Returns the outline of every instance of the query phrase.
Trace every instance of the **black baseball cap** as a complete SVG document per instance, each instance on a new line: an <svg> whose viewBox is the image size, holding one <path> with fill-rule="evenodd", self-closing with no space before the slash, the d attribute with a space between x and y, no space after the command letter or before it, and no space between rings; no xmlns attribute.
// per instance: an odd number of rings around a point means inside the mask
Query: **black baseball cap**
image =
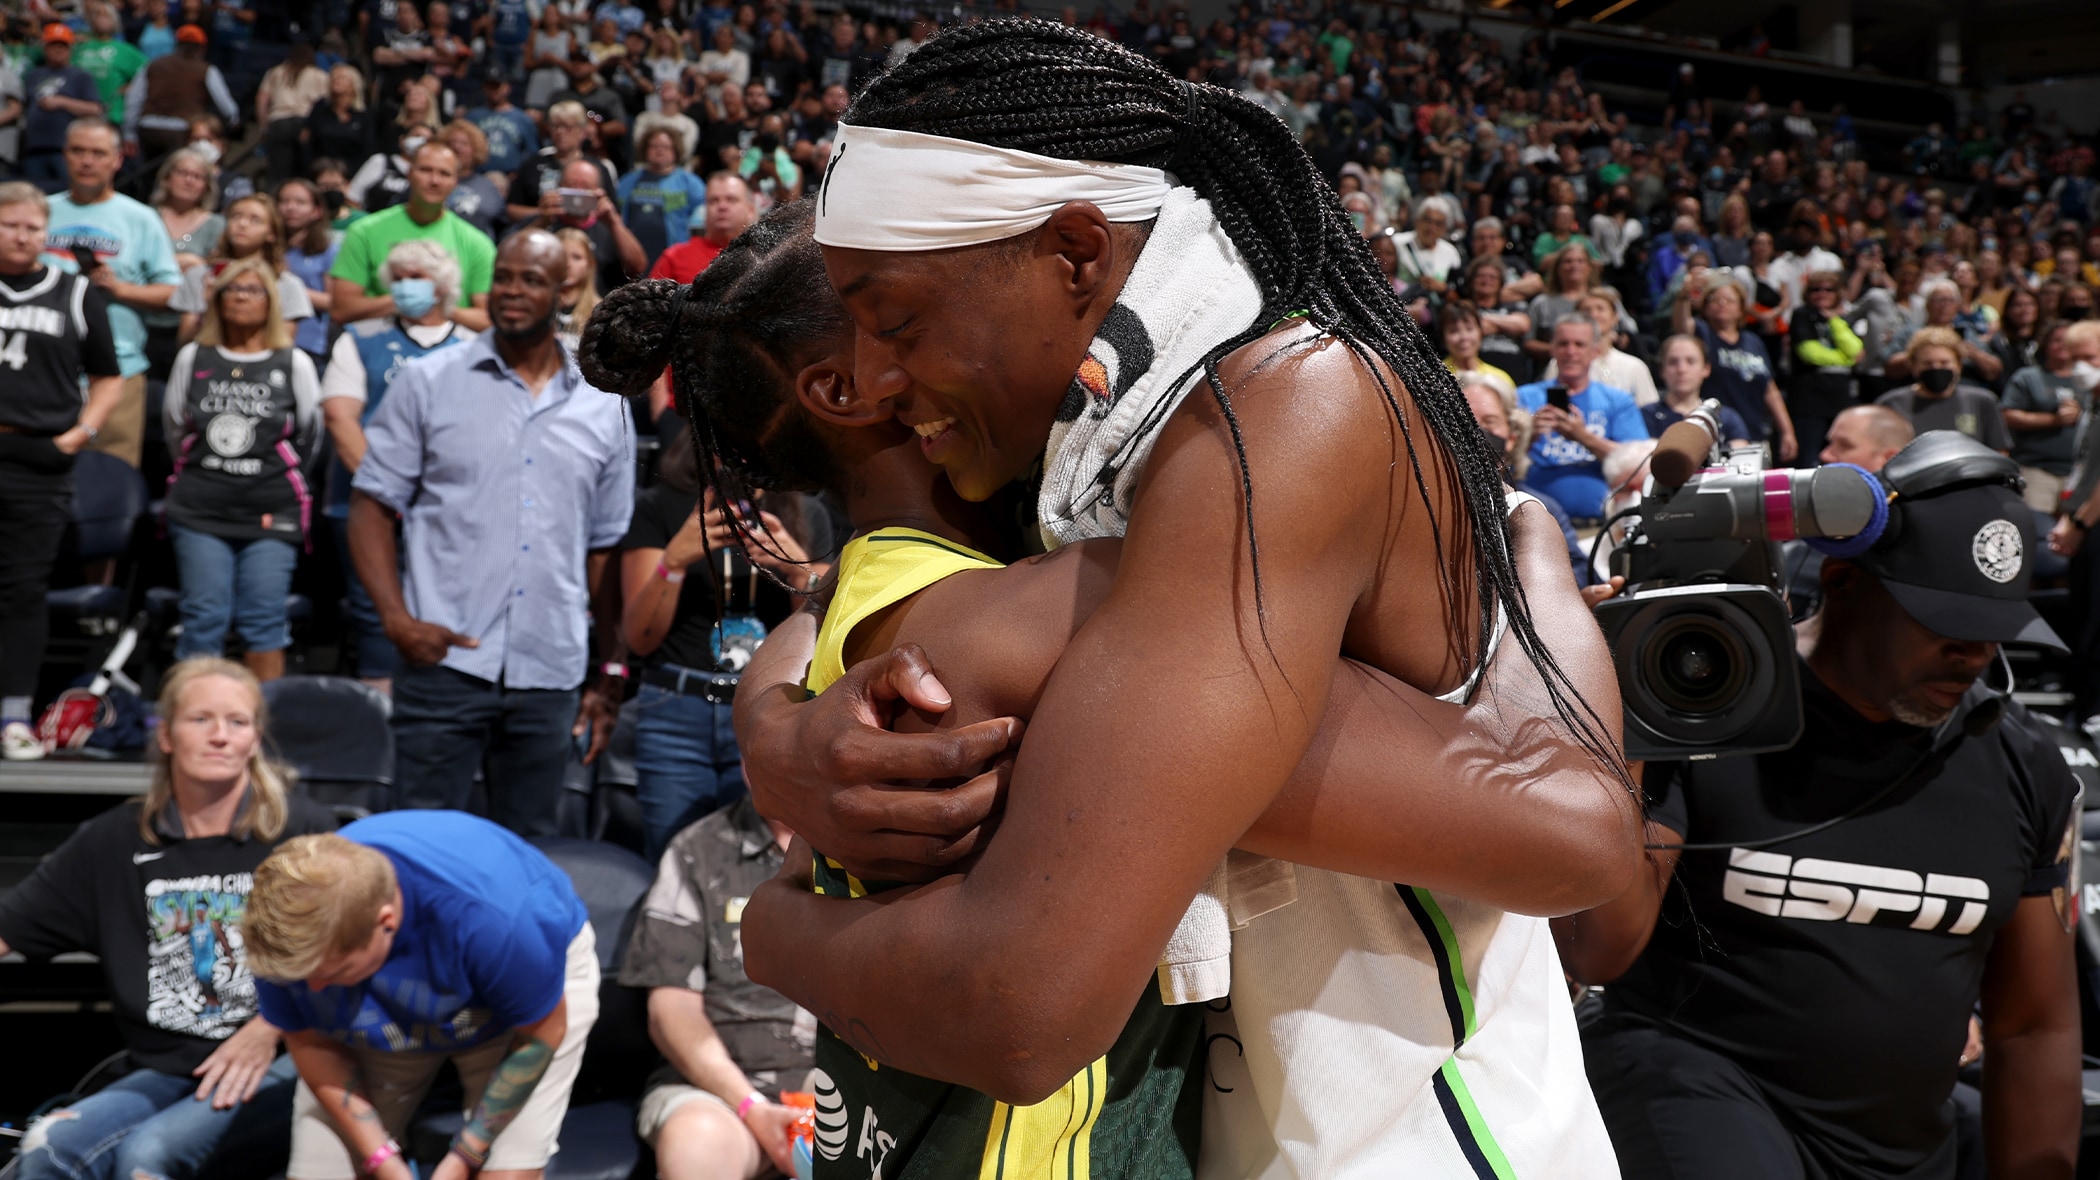
<svg viewBox="0 0 2100 1180"><path fill-rule="evenodd" d="M1954 431L1931 431L1918 437L1884 467L1883 478L1893 492L1888 529L1881 541L1854 562L1879 578L1900 606L1928 630L1950 639L2046 646L2068 654L2067 646L2028 601L2036 541L2032 512L2015 489L2019 469L2011 460Z"/></svg>

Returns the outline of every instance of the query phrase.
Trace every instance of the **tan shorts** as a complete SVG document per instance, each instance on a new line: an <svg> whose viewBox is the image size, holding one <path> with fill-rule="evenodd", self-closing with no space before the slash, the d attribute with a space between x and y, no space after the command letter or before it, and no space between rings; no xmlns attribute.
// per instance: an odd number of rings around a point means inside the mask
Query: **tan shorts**
<svg viewBox="0 0 2100 1180"><path fill-rule="evenodd" d="M693 1101L705 1101L735 1114L735 1107L717 1095L681 1081L652 1084L643 1095L637 1110L636 1134L653 1149L664 1126L678 1109ZM794 1071L783 1075L762 1073L749 1077L752 1084L764 1094L776 1097L778 1090L808 1089L807 1071Z"/></svg>
<svg viewBox="0 0 2100 1180"><path fill-rule="evenodd" d="M492 1142L487 1170L533 1170L543 1168L558 1148L557 1138L590 1031L598 1015L599 970L593 930L587 923L568 947L565 984L567 1030L548 1069L515 1120ZM460 1074L469 1113L509 1049L509 1037L499 1037L486 1044L460 1052L399 1053L352 1047L372 1102L386 1130L399 1140L445 1059L453 1060ZM292 1180L354 1180L358 1172L335 1125L302 1078L294 1096L292 1150L286 1174Z"/></svg>

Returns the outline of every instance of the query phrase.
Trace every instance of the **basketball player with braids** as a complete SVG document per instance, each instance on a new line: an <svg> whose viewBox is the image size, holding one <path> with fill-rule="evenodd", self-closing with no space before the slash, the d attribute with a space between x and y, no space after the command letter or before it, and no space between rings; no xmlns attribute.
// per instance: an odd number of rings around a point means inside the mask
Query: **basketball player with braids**
<svg viewBox="0 0 2100 1180"><path fill-rule="evenodd" d="M943 725L1028 712L1074 629L1102 599L1115 570L1120 541L1100 537L1004 567L990 555L1012 547L983 508L960 500L895 416L858 396L852 381L853 327L826 282L805 203L777 210L736 241L689 293L670 283L635 284L615 294L585 333L579 360L600 387L639 394L661 368L673 315L690 350L680 354L679 404L703 444L726 459L739 486L833 490L845 504L854 527L807 682L822 692L856 659L904 642L923 645L957 693ZM1006 1145L995 1175L1022 1177L1078 1154L1098 1177L1188 1175L1195 1159L1195 1056L1204 1010L1145 994L1107 1054L1046 1101L1017 1111L980 1092L868 1064L833 1034L819 1040L819 1148L842 1152L846 1122L833 1121L839 1141L827 1141L826 1108L879 1127L890 1145L865 1163L893 1176L946 1176L966 1156L973 1175L995 1130ZM1461 711L1353 662L1343 661L1320 739L1242 846L1286 845L1314 804L1346 813L1374 810L1417 785L1395 777L1392 766L1437 759L1455 732L1482 743L1476 755L1493 759L1510 743L1494 712L1552 708L1534 671L1515 651L1504 650L1489 681L1499 700ZM727 1120L727 1104L645 1104L641 1134L653 1144L694 1137L700 1128L673 1124ZM1331 843L1308 854L1310 862L1366 872L1415 868L1376 839ZM1556 535L1542 515L1518 537L1530 582L1558 580L1566 566ZM844 898L881 891L820 860L812 880L819 892ZM1609 667L1572 658L1590 690L1609 687ZM1484 877L1449 884L1473 896L1509 889L1509 881ZM1555 616L1562 628L1580 629L1579 609ZM1162 966L1163 979L1188 967L1179 960ZM806 851L791 860L801 874L812 864ZM1434 806L1416 820L1435 825Z"/></svg>
<svg viewBox="0 0 2100 1180"><path fill-rule="evenodd" d="M745 941L753 974L806 1005L871 1058L1025 1104L1052 1094L1111 1048L1191 901L1313 747L1342 652L1422 690L1467 700L1497 638L1537 666L1550 705L1532 715L1535 761L1516 774L1482 774L1509 756L1452 743L1403 763L1430 786L1384 807L1310 809L1285 857L1379 833L1409 871L1358 877L1300 869L1292 903L1231 936L1232 1000L1212 1056L1204 1165L1222 1175L1393 1173L1405 1162L1442 1174L1611 1174L1610 1152L1586 1089L1561 1071L1578 1051L1546 923L1449 887L1490 867L1521 875L1546 849L1575 866L1520 907L1548 914L1623 883L1638 858L1632 804L1620 786L1609 688L1578 697L1536 631L1507 541L1504 492L1463 398L1411 326L1326 185L1280 123L1233 95L1181 83L1117 47L1054 25L990 22L937 37L863 93L842 129L815 220L831 277L858 327L853 395L911 427L962 497L982 501L1043 462L1037 517L1049 542L1128 533L1112 588L1066 648L1038 701L999 824L966 875L876 899L813 898L782 880L753 896ZM886 832L952 832L877 783L929 778L999 726L933 743L873 731L875 680L938 712L952 700L897 656L850 674L810 704L799 702L800 653L781 645L739 696L740 727L760 804L851 869L900 858ZM1484 823L1522 811L1543 770L1580 774L1552 836ZM1342 1101L1375 1077L1389 1102ZM1568 628L1569 643L1596 650L1595 633Z"/></svg>

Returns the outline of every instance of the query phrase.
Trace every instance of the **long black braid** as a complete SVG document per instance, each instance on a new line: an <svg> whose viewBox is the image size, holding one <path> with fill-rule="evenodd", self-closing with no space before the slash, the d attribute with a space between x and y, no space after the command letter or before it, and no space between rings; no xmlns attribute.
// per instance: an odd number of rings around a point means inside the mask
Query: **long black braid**
<svg viewBox="0 0 2100 1180"><path fill-rule="evenodd" d="M809 491L835 487L840 474L826 445L794 403L793 381L800 366L850 335L853 324L826 279L821 252L811 236L812 210L806 200L774 209L730 243L688 289L670 280L634 281L602 299L585 327L577 349L580 367L594 387L634 399L644 396L668 363L672 367L674 405L690 426L700 481L726 506L750 499L755 489ZM738 535L753 538L740 512L727 515ZM785 559L762 535L756 543Z"/></svg>
<svg viewBox="0 0 2100 1180"><path fill-rule="evenodd" d="M1623 767L1616 741L1537 636L1509 543L1501 468L1463 395L1393 291L1329 185L1280 119L1224 89L1182 82L1133 52L1080 30L1045 21L994 20L941 32L856 97L845 122L944 136L1056 157L1160 167L1204 197L1261 286L1265 308L1253 325L1213 350L1200 362L1238 450L1260 617L1259 555L1253 534L1253 488L1236 416L1217 366L1224 357L1267 333L1279 318L1303 312L1315 327L1343 341L1376 379L1405 441L1418 493L1429 510L1437 547L1444 546L1411 422L1385 373L1395 373L1439 444L1432 453L1447 479L1461 487L1479 587L1474 667L1486 661L1498 603L1521 650L1542 670L1556 710L1586 750L1609 767ZM1442 570L1445 607L1455 615L1461 600L1453 570ZM1453 645L1464 628L1452 617Z"/></svg>

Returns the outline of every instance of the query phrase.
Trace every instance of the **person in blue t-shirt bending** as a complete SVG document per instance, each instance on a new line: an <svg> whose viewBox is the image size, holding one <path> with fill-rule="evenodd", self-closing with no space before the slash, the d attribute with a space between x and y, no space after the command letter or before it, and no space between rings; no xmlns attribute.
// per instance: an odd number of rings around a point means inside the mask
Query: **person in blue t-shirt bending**
<svg viewBox="0 0 2100 1180"><path fill-rule="evenodd" d="M1603 477L1602 458L1618 444L1649 437L1637 403L1628 392L1590 382L1588 374L1599 345L1596 326L1585 316L1568 316L1553 329L1552 352L1561 379L1524 385L1517 390L1519 407L1532 414L1534 428L1527 483L1557 500L1572 518L1599 518L1609 489ZM1566 412L1548 403L1548 389L1556 385L1566 387L1570 406Z"/></svg>
<svg viewBox="0 0 2100 1180"><path fill-rule="evenodd" d="M288 839L256 871L241 930L263 1017L283 1033L300 1078L294 1102L290 1180L404 1180L413 1175L396 1142L445 1059L456 1063L468 1100L467 1120L432 1180L460 1180L485 1171L537 1178L551 1155L598 1005L599 969L588 914L565 874L537 850L496 824L458 812L418 810L387 813L353 823L337 833Z"/></svg>

